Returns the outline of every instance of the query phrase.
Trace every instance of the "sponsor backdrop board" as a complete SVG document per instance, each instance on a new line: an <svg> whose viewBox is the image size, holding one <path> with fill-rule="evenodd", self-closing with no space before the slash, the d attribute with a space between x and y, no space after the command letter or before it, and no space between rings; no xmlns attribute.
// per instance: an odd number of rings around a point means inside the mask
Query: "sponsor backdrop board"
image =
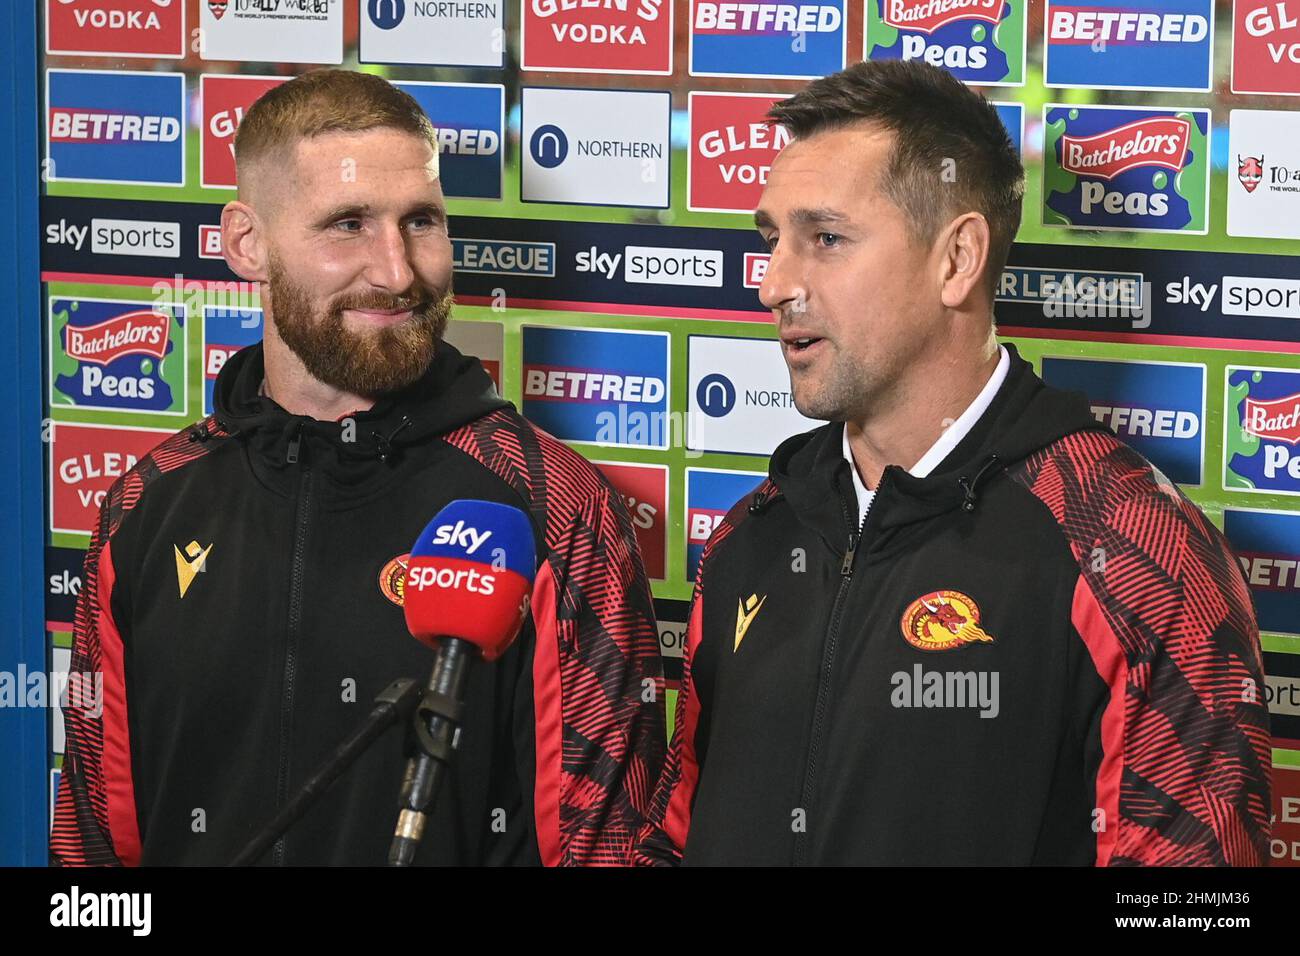
<svg viewBox="0 0 1300 956"><path fill-rule="evenodd" d="M598 465L627 503L650 572L669 687L680 677L682 639L698 556L716 519L765 475L767 455L783 437L814 426L794 409L770 318L757 299L767 255L750 219L784 135L762 123L764 109L814 78L861 59L918 58L946 68L993 99L1027 167L1023 224L997 296L999 328L1051 383L1087 392L1095 415L1157 464L1230 536L1260 612L1278 776L1274 862L1300 864L1300 383L1300 33L1300 3L1272 0L1049 3L1044 0L880 0L734 4L694 0L631 0L625 4L297 0L272 4L235 0L42 2L42 309L47 418L46 613L51 658L28 667L64 667L90 519L105 488L161 437L209 412L214 377L231 354L263 337L257 289L238 284L220 256L220 205L234 198L233 134L257 94L321 64L372 71L403 85L430 113L438 138L457 272L452 342L482 357L503 395ZM61 769L60 724L51 723L51 773Z"/></svg>

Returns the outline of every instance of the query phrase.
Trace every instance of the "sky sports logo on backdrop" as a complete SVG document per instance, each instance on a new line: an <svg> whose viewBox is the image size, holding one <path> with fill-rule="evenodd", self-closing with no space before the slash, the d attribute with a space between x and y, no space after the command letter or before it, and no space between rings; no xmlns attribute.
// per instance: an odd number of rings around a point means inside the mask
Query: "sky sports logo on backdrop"
<svg viewBox="0 0 1300 956"><path fill-rule="evenodd" d="M1250 586L1261 631L1300 635L1300 514L1248 509L1224 508L1224 533L1236 553Z"/></svg>
<svg viewBox="0 0 1300 956"><path fill-rule="evenodd" d="M525 70L597 73L671 75L672 71L674 0L620 0L616 3L582 0L523 0L521 15L521 67Z"/></svg>
<svg viewBox="0 0 1300 956"><path fill-rule="evenodd" d="M669 333L523 326L523 415L561 440L602 445L667 449L669 442L668 390L669 372Z"/></svg>
<svg viewBox="0 0 1300 956"><path fill-rule="evenodd" d="M766 473L697 468L686 468L686 513L687 561L686 580L694 582L705 544L715 528L736 503L755 489L766 478Z"/></svg>
<svg viewBox="0 0 1300 956"><path fill-rule="evenodd" d="M1023 85L1027 39L1026 16L1027 0L866 0L866 19L864 60L896 59L921 61L944 68L963 81L981 85Z"/></svg>
<svg viewBox="0 0 1300 956"><path fill-rule="evenodd" d="M396 86L413 97L432 120L438 143L440 180L444 196L450 198L501 199L504 162L505 95L503 86L496 84L465 84L422 82L399 82Z"/></svg>
<svg viewBox="0 0 1300 956"><path fill-rule="evenodd" d="M1224 445L1225 489L1275 494L1300 495L1300 370L1229 366L1227 370Z"/></svg>
<svg viewBox="0 0 1300 956"><path fill-rule="evenodd" d="M360 0L360 22L358 58L361 63L407 64L504 68L503 0Z"/></svg>
<svg viewBox="0 0 1300 956"><path fill-rule="evenodd" d="M203 309L202 332L202 352L204 387L204 415L212 414L214 410L214 393L216 378L231 355L243 348L261 341L264 332L263 323L263 314L261 310L237 309L206 305Z"/></svg>
<svg viewBox="0 0 1300 956"><path fill-rule="evenodd" d="M183 74L115 71L50 70L46 71L47 135L46 165L49 181L63 181L178 186L185 184L185 94Z"/></svg>
<svg viewBox="0 0 1300 956"><path fill-rule="evenodd" d="M185 0L46 0L46 52L50 54L150 58L183 58L185 54Z"/></svg>
<svg viewBox="0 0 1300 956"><path fill-rule="evenodd" d="M1044 357L1042 361L1042 379L1053 387L1085 393L1096 421L1111 428L1120 439L1144 456L1176 484L1201 486L1203 474L1206 373L1204 365L1134 361Z"/></svg>
<svg viewBox="0 0 1300 956"><path fill-rule="evenodd" d="M1156 109L1121 107L1079 107L1045 106L1044 179L1042 218L1043 225L1108 230L1155 232L1175 231L1201 235L1208 231L1209 156L1210 112L1202 109Z"/></svg>
<svg viewBox="0 0 1300 956"><path fill-rule="evenodd" d="M160 414L184 414L186 410L186 340L183 309L157 306L147 302L52 297L49 302L50 362L50 406L71 407Z"/></svg>
<svg viewBox="0 0 1300 956"><path fill-rule="evenodd" d="M837 72L846 66L847 22L845 0L830 3L813 0L692 0L690 34L690 76L703 76L811 79Z"/></svg>
<svg viewBox="0 0 1300 956"><path fill-rule="evenodd" d="M1205 92L1211 89L1214 12L1213 0L1151 0L1136 6L1121 0L1090 0L1082 3L1048 2L1045 18L1045 81L1048 86L1100 89L1190 91Z"/></svg>
<svg viewBox="0 0 1300 956"><path fill-rule="evenodd" d="M671 94L666 91L643 91L525 87L521 92L521 201L660 208L670 207L670 144Z"/></svg>

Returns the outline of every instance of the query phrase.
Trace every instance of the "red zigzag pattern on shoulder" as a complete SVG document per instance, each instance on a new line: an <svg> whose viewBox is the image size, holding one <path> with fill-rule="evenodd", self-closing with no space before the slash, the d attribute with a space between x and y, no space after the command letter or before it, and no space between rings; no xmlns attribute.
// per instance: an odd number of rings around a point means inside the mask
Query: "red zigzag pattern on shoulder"
<svg viewBox="0 0 1300 956"><path fill-rule="evenodd" d="M1159 865L1263 864L1268 860L1270 744L1257 629L1248 588L1227 540L1188 499L1141 456L1105 432L1075 432L1032 456L1011 475L1051 509L1081 569L1075 608L1085 605L1096 620L1097 640L1109 647L1118 666L1111 692L1123 700L1114 707L1115 739L1122 742L1118 780L1118 832L1099 837L1099 863Z"/></svg>

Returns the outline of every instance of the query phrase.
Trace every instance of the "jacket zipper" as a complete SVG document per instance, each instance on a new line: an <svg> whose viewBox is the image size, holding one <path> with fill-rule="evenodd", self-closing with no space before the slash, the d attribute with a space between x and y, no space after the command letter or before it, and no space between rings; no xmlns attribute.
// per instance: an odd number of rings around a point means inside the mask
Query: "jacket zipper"
<svg viewBox="0 0 1300 956"><path fill-rule="evenodd" d="M849 531L846 550L841 563L841 581L834 601L827 631L824 640L813 727L805 765L805 774L800 800L804 815L805 830L794 833L793 866L803 865L807 847L806 828L815 792L817 766L824 721L830 693L830 677L836 651L840 619L852 579L857 552L870 510L875 499L874 494L855 529ZM841 495L841 502L846 526L854 529L850 513ZM881 482L877 486L877 495L880 489Z"/></svg>
<svg viewBox="0 0 1300 956"><path fill-rule="evenodd" d="M301 628L305 543L311 503L311 467L304 465L300 479L293 552L292 556L283 687L280 718L279 759L277 782L277 807L285 806L289 797L289 758L292 741L292 722L299 633ZM300 422L288 447L286 462L292 464L298 463L302 426ZM284 866L286 837L281 836L273 846L272 865Z"/></svg>

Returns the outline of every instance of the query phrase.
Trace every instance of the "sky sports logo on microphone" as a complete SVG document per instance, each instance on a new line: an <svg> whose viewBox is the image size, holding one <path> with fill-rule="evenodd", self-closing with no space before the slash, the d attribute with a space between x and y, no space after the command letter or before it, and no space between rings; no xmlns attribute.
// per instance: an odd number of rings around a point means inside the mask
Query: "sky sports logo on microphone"
<svg viewBox="0 0 1300 956"><path fill-rule="evenodd" d="M46 176L49 181L63 181L178 186L185 184L185 92L183 74L115 71L50 70L46 74L47 133Z"/></svg>
<svg viewBox="0 0 1300 956"><path fill-rule="evenodd" d="M523 415L559 439L600 445L667 449L669 445L668 384L669 376L669 337L667 333L523 326Z"/></svg>
<svg viewBox="0 0 1300 956"><path fill-rule="evenodd" d="M450 503L426 526L410 552L403 592L403 610L412 636L433 645L446 636L475 643L487 660L493 660L510 645L522 625L536 568L535 542L529 518L517 508L494 502L461 499Z"/></svg>
<svg viewBox="0 0 1300 956"><path fill-rule="evenodd" d="M772 0L753 2L719 2L715 0L693 0L690 7L689 59L691 76L752 77L811 79L837 72L845 67L847 48L846 3L815 0Z"/></svg>
<svg viewBox="0 0 1300 956"><path fill-rule="evenodd" d="M1046 15L1045 74L1048 86L1100 89L1186 91L1207 92L1211 89L1214 12L1213 0L1161 0L1136 6L1123 0L1092 0L1082 3L1048 2Z"/></svg>

